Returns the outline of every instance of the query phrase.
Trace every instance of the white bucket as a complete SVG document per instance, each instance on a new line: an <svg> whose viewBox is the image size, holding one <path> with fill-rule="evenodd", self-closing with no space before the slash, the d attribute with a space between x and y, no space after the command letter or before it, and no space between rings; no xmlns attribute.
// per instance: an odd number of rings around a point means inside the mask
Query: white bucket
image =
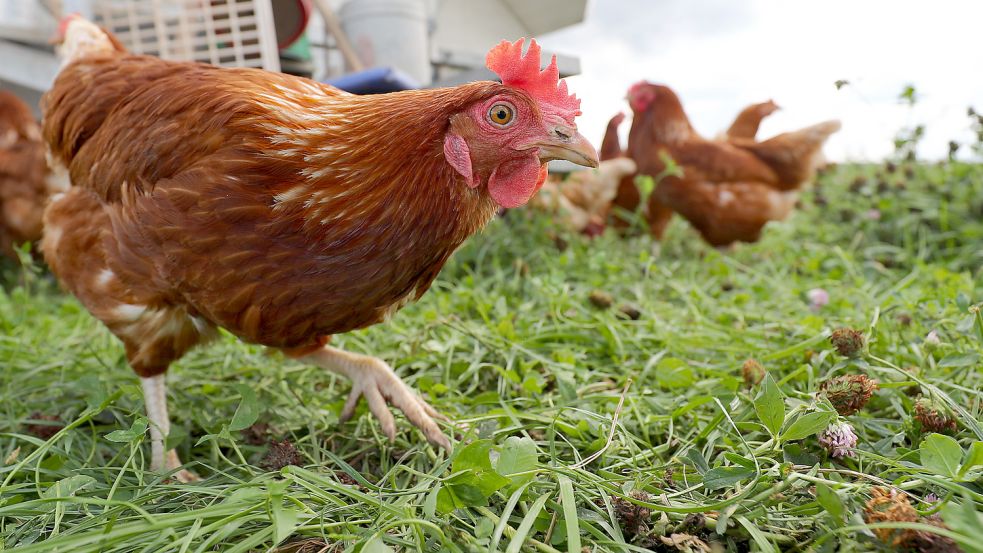
<svg viewBox="0 0 983 553"><path fill-rule="evenodd" d="M359 57L367 67L393 67L407 74L424 86L432 82L432 68L430 63L426 0L349 0L340 8L339 15L342 26Z"/></svg>

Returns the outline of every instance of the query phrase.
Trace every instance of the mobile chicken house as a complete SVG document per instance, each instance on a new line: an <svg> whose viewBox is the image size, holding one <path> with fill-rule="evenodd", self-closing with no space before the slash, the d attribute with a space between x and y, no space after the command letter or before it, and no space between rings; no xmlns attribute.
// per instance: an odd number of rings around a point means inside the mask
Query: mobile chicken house
<svg viewBox="0 0 983 553"><path fill-rule="evenodd" d="M112 30L131 51L178 60L195 60L226 66L250 67L297 72L320 80L348 86L380 79L396 79L393 88L447 86L494 77L484 67L484 53L501 39L539 36L583 21L587 0L0 0L0 88L12 90L37 109L38 100L57 74L58 63L48 39L55 33L60 15L77 12ZM558 65L563 76L579 73L579 59L558 54ZM363 73L361 80L350 76L374 68L376 73ZM299 54L305 63L298 68L294 62Z"/></svg>

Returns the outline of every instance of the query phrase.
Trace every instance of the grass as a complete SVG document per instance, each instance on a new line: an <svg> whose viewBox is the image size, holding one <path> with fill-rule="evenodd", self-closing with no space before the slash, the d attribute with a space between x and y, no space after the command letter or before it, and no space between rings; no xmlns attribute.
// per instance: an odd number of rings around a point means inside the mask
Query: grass
<svg viewBox="0 0 983 553"><path fill-rule="evenodd" d="M621 239L609 233L594 241L555 232L544 219L511 212L456 254L426 297L387 324L337 338L341 347L379 355L458 424L455 453L435 452L403 418L396 442L389 445L364 407L351 423L338 424L348 382L226 337L176 363L169 373L174 445L204 480L188 486L146 471L149 453L140 390L118 343L46 274L8 270L0 310L0 548L26 552L367 551L682 551L869 550L924 549L944 538L966 551L980 551L983 447L983 317L974 306L983 299L983 166L947 164L898 167L843 166L824 176L791 221L770 226L761 242L722 252L703 246L683 221L676 221L659 248L644 236ZM831 459L815 436L835 417L828 402L816 397L820 382L843 374L866 374L881 384L863 411L846 417L860 438L854 458ZM919 394L957 424L949 437L932 434L913 415ZM867 344L855 360L837 355L828 337L839 326L862 330ZM742 380L742 363L758 359L769 377L750 388ZM805 296L813 287L827 289L831 302L815 312ZM596 289L612 296L611 308L597 307L589 298ZM627 303L641 314L633 321L619 309ZM268 439L289 441L268 456Z"/></svg>

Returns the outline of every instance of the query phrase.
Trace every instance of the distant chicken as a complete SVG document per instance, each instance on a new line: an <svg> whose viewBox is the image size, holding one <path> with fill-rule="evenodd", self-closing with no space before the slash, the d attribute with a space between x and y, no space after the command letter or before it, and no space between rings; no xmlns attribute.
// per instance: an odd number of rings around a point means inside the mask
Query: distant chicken
<svg viewBox="0 0 983 553"><path fill-rule="evenodd" d="M705 140L693 129L676 94L667 87L642 81L632 86L627 97L634 113L627 151L639 165L639 174L658 175L667 168L660 154L667 154L682 170L682 176L667 176L659 182L651 198L657 210L649 206L649 213L668 207L686 218L709 244L716 246L725 246L737 241L753 242L759 238L762 227L769 221L784 219L792 210L797 198L795 192L814 176L818 164L822 163L821 147L828 137L840 128L839 121L828 121L798 131L781 134L764 141L735 138L728 142ZM661 236L653 224L653 235ZM636 190L634 197L635 207L638 201Z"/></svg>
<svg viewBox="0 0 983 553"><path fill-rule="evenodd" d="M719 140L740 139L754 139L762 120L780 108L771 99L766 102L751 105L742 110L726 133L719 136ZM650 197L644 213L650 232L657 237L661 237L672 218L673 211L655 197ZM600 160L604 160L619 156L631 155L621 149L618 128L626 116L620 112L609 121L600 150ZM616 212L635 211L641 201L634 174L621 179L618 193L613 201ZM641 148L630 154L639 156L644 162L657 153ZM615 214L615 226L625 227L629 224L628 220Z"/></svg>
<svg viewBox="0 0 983 553"><path fill-rule="evenodd" d="M570 174L565 180L550 178L536 197L530 202L530 206L556 215L558 222L568 228L594 238L603 233L612 210L612 204L620 189L627 187L634 189L637 166L622 150L618 130L625 117L624 112L619 112L609 120L599 152L600 165L595 171L578 171Z"/></svg>
<svg viewBox="0 0 983 553"><path fill-rule="evenodd" d="M45 213L44 256L63 284L123 342L129 364L140 375L151 428L152 469L177 470L181 465L174 451L164 452L169 426L163 373L189 349L216 336L219 326L245 340L280 349L295 358L348 377L354 384L340 418L350 418L362 396L388 438L395 437L395 421L386 404L393 404L437 446L451 446L433 419L440 415L401 380L383 360L330 347L330 336L380 323L425 293L451 254L502 208L524 205L547 179L547 161L561 159L596 167L596 150L575 129L580 102L559 78L556 60L540 72L540 47L533 40L523 57L523 41L500 43L487 54L487 67L501 77L502 83L483 81L447 88L358 97L304 78L248 69L230 69L128 54L104 30L77 16L61 22L63 68L43 100L44 132L54 166L68 167L72 187L53 199Z"/></svg>
<svg viewBox="0 0 983 553"><path fill-rule="evenodd" d="M28 106L12 93L0 90L0 254L14 256L14 246L27 242L37 242L41 237L42 215L52 181L48 177L40 128Z"/></svg>
<svg viewBox="0 0 983 553"><path fill-rule="evenodd" d="M620 138L618 134L618 129L626 117L623 112L619 112L609 120L602 142L599 152L599 159L603 161L620 157L624 155L620 142Z"/></svg>
<svg viewBox="0 0 983 553"><path fill-rule="evenodd" d="M612 201L616 195L620 181L624 178L630 178L637 170L635 163L630 158L620 157L600 162L597 169L572 172L565 180L560 181L548 180L537 195L530 202L530 206L554 214L563 226L591 237L598 236L603 232Z"/></svg>
<svg viewBox="0 0 983 553"><path fill-rule="evenodd" d="M735 120L725 133L724 139L755 139L761 123L763 119L781 108L771 99L762 103L753 104L748 106L740 112Z"/></svg>
<svg viewBox="0 0 983 553"><path fill-rule="evenodd" d="M605 224L611 219L615 228L624 229L631 225L631 219L624 216L626 212L634 212L640 201L640 194L636 184L637 168L636 162L636 172L624 175L619 182L617 190L605 217ZM632 159L629 153L622 149L618 129L625 118L625 114L620 112L609 121L603 138L599 157L603 161L622 157ZM661 208L657 201L649 203L651 208L649 220L652 232L656 233L655 228L659 228L658 233L667 225L672 215L671 210Z"/></svg>

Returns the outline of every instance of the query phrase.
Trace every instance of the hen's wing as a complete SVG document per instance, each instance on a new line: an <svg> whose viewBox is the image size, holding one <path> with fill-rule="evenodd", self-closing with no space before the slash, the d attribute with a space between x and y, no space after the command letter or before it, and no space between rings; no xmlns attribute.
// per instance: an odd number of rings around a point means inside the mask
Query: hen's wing
<svg viewBox="0 0 983 553"><path fill-rule="evenodd" d="M225 69L203 64L169 62L148 56L124 56L88 59L68 65L42 100L44 115L44 136L56 161L68 167L72 185L92 189L103 201L118 202L126 192L141 194L151 192L158 182L175 177L201 161L221 151L233 153L257 133L243 133L238 125L251 123L265 116L277 121L270 102L251 102L249 94L283 97L303 86L308 95L316 86L324 95L345 94L332 88L292 77L249 69Z"/></svg>
<svg viewBox="0 0 983 553"><path fill-rule="evenodd" d="M774 170L758 157L743 149L726 143L696 139L677 144L664 146L666 151L684 171L698 171L703 180L718 183L743 181L770 184L778 182L778 178ZM640 172L647 174L658 174L662 169L652 172L640 167Z"/></svg>
<svg viewBox="0 0 983 553"><path fill-rule="evenodd" d="M654 196L687 219L708 243L714 246L725 246L737 241L752 242L758 240L762 229L767 222L786 218L794 206L796 198L794 193L782 192L762 183L744 182L717 183L699 179L668 177L658 185Z"/></svg>

